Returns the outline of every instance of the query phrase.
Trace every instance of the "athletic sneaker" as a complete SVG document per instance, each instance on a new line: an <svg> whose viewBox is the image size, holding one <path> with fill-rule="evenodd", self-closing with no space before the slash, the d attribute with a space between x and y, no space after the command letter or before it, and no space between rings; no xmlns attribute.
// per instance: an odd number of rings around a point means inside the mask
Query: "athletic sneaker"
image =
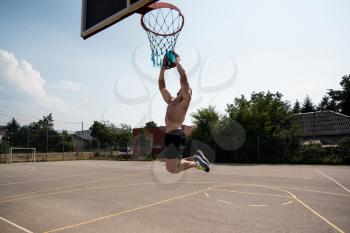
<svg viewBox="0 0 350 233"><path fill-rule="evenodd" d="M194 155L194 159L197 163L198 164L197 169L200 169L206 171L204 172L209 172L210 168L209 167L209 162L207 158L206 158L201 150L197 150Z"/></svg>

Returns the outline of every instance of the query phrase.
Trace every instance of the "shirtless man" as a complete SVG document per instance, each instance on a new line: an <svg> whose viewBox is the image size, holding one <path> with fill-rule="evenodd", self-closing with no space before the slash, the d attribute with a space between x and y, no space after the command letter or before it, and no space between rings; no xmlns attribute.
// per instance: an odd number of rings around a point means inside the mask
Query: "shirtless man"
<svg viewBox="0 0 350 233"><path fill-rule="evenodd" d="M189 85L185 71L180 63L180 58L175 52L176 58L175 63L170 67L167 66L167 58L165 55L159 76L159 89L165 102L167 103L167 109L165 119L166 128L165 145L165 162L167 171L174 174L194 167L205 171L209 173L209 161L200 150L197 150L193 157L182 159L185 146L185 135L181 127L190 104L192 91ZM165 70L176 67L180 76L180 82L181 88L178 92L176 97L172 97L166 88L164 77Z"/></svg>

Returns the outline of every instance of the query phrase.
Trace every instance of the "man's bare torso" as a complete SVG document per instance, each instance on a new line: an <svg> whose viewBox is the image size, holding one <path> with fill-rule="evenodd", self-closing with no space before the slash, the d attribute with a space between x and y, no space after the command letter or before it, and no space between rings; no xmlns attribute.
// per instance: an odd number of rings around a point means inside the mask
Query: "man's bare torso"
<svg viewBox="0 0 350 233"><path fill-rule="evenodd" d="M177 97L168 102L168 104L165 119L166 128L166 132L169 132L176 129L180 129L182 124L183 123L190 103L191 99L185 99L180 96L177 96Z"/></svg>

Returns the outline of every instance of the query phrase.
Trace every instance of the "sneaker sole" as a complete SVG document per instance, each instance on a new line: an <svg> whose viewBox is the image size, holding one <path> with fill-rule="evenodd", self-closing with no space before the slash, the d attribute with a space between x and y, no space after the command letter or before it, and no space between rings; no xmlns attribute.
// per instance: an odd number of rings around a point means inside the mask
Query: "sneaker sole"
<svg viewBox="0 0 350 233"><path fill-rule="evenodd" d="M209 172L210 168L209 169L209 164L200 156L196 156L196 160L199 164L201 166L201 170L203 170L207 172Z"/></svg>
<svg viewBox="0 0 350 233"><path fill-rule="evenodd" d="M206 156L204 154L201 150L197 150L195 154L200 156L202 159L203 160L209 165L210 163Z"/></svg>

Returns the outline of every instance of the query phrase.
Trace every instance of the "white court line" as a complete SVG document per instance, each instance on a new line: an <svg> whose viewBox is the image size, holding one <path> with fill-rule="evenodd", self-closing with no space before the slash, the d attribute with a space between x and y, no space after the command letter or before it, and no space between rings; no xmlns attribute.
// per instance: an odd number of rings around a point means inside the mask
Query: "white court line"
<svg viewBox="0 0 350 233"><path fill-rule="evenodd" d="M293 203L293 201L289 201L289 202L282 203L282 205L287 205Z"/></svg>
<svg viewBox="0 0 350 233"><path fill-rule="evenodd" d="M344 194L336 193L321 191L317 190L305 189L290 187L274 185L272 185L273 187L287 189L291 190L295 190L307 192L314 192L323 194L334 195L339 196L350 197L350 195Z"/></svg>
<svg viewBox="0 0 350 233"><path fill-rule="evenodd" d="M11 225L25 232L30 233L34 233L30 231L29 230L22 227L4 218L0 217L0 220L4 220L2 221L6 222Z"/></svg>
<svg viewBox="0 0 350 233"><path fill-rule="evenodd" d="M220 200L217 201L222 202L227 204L231 204L231 202L226 201L218 199Z"/></svg>
<svg viewBox="0 0 350 233"><path fill-rule="evenodd" d="M331 226L339 232L341 233L345 233L344 231L335 225L327 219L321 215L305 203L298 198L297 198L295 194L289 191L271 186L267 185L261 185L243 184L232 184L230 185L221 185L215 186L208 189L210 190L214 190L215 188L216 187L221 187L237 185L253 186L258 187L262 187L269 188L282 191L283 192L287 193L293 198L301 204L315 215Z"/></svg>
<svg viewBox="0 0 350 233"><path fill-rule="evenodd" d="M348 192L350 193L350 190L348 189L344 186L334 179L330 177L324 173L317 169L314 170L319 173L329 179L337 184L342 188Z"/></svg>
<svg viewBox="0 0 350 233"><path fill-rule="evenodd" d="M248 206L255 207L266 207L268 205L250 205Z"/></svg>

